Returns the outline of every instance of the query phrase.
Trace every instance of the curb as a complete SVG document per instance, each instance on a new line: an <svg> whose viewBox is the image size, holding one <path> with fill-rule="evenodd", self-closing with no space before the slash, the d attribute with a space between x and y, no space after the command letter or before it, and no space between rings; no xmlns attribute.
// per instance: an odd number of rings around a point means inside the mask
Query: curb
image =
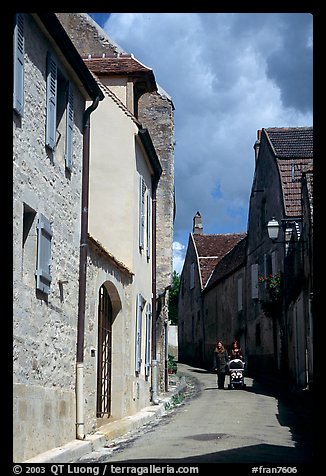
<svg viewBox="0 0 326 476"><path fill-rule="evenodd" d="M157 405L153 404L144 408L134 415L125 417L114 422L104 425L94 434L86 436L85 440L74 440L60 447L55 448L40 454L28 460L23 463L71 463L91 452L95 451L99 448L104 446L108 441L124 435L130 431L136 429L153 420L158 416L162 416L165 411L168 404L172 401L173 397L185 391L187 386L185 376L176 377L177 382L172 382L173 388L164 394Z"/></svg>

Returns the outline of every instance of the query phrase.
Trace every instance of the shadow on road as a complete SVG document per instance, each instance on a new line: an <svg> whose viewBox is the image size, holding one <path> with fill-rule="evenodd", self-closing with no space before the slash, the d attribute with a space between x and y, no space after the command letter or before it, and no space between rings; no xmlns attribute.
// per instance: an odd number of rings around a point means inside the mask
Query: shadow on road
<svg viewBox="0 0 326 476"><path fill-rule="evenodd" d="M241 448L222 451L184 458L180 459L176 458L172 459L167 458L161 459L141 459L123 460L123 462L134 463L153 463L163 464L170 463L178 464L185 463L249 463L257 465L261 463L270 464L287 467L302 464L312 464L312 459L307 457L304 453L300 455L297 449L276 445L261 444L257 445L247 446Z"/></svg>

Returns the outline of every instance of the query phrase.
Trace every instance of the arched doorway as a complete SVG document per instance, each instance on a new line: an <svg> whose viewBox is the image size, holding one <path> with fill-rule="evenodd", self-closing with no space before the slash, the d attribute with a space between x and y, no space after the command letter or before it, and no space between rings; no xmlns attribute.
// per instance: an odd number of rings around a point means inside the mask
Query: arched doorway
<svg viewBox="0 0 326 476"><path fill-rule="evenodd" d="M106 287L102 285L99 290L98 323L98 344L97 379L97 397L96 414L97 418L109 418L111 414L111 378L112 356L112 326L113 320L112 303Z"/></svg>

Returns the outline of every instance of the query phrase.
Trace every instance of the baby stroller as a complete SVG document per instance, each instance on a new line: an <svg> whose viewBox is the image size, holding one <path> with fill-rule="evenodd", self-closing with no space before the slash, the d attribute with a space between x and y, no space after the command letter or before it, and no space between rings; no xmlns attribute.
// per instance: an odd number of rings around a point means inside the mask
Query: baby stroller
<svg viewBox="0 0 326 476"><path fill-rule="evenodd" d="M244 373L245 363L243 360L239 359L234 359L229 361L228 365L229 373L229 382L228 387L229 389L244 388L246 387L244 380Z"/></svg>

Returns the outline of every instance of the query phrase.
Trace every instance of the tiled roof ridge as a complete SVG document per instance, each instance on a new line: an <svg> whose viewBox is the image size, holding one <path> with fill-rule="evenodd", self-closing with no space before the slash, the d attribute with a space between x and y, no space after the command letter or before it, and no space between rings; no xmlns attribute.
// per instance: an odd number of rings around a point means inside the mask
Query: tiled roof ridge
<svg viewBox="0 0 326 476"><path fill-rule="evenodd" d="M274 126L272 127L264 128L264 130L271 131L284 131L301 130L313 130L313 126L292 126L278 127Z"/></svg>
<svg viewBox="0 0 326 476"><path fill-rule="evenodd" d="M217 236L215 237L222 236L231 236L244 235L247 233L244 231L242 232L237 232L219 233L191 233L195 236L202 237L208 237Z"/></svg>
<svg viewBox="0 0 326 476"><path fill-rule="evenodd" d="M83 56L82 58L85 62L89 61L98 62L106 60L121 60L128 59L132 60L138 64L140 66L149 72L153 72L153 69L148 67L136 58L133 54L121 53L113 54L115 53L104 53L101 55L96 55L88 54L87 56ZM113 74L116 72L112 71L111 73Z"/></svg>
<svg viewBox="0 0 326 476"><path fill-rule="evenodd" d="M96 59L115 58L120 58L120 57L124 58L128 57L130 58L134 58L134 55L130 53L122 53L116 52L118 53L103 53L99 55L93 54L83 55L82 58L85 59Z"/></svg>

